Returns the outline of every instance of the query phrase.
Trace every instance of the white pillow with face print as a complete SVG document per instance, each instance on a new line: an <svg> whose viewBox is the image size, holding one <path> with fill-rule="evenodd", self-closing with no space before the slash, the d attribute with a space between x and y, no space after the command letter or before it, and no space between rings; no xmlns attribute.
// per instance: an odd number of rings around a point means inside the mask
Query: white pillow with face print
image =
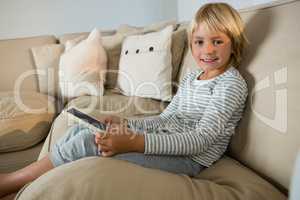
<svg viewBox="0 0 300 200"><path fill-rule="evenodd" d="M127 37L123 42L121 56L119 66L118 87L124 95L131 96L147 97L166 101L170 101L172 96L172 90L171 86L172 76L172 67L171 44L171 39L173 27L169 26L158 32L149 33L144 35L136 35Z"/></svg>

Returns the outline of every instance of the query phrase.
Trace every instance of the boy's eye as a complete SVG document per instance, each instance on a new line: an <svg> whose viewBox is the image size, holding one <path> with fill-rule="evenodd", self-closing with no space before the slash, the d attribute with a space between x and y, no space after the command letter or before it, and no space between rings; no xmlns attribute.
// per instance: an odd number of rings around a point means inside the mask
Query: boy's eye
<svg viewBox="0 0 300 200"><path fill-rule="evenodd" d="M204 42L200 40L196 40L194 43L197 45L202 45L203 43Z"/></svg>
<svg viewBox="0 0 300 200"><path fill-rule="evenodd" d="M218 45L223 44L223 41L221 40L214 40L213 43L214 45Z"/></svg>

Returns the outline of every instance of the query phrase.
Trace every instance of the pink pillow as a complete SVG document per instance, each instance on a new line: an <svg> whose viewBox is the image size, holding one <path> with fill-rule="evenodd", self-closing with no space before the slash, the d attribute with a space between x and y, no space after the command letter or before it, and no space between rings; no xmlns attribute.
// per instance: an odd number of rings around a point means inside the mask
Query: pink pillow
<svg viewBox="0 0 300 200"><path fill-rule="evenodd" d="M72 45L68 47L64 54L61 56L59 66L59 83L62 97L65 99L68 99L84 95L102 96L104 92L105 75L107 68L107 55L103 46L100 32L95 28L89 35L87 39L83 40L77 44Z"/></svg>

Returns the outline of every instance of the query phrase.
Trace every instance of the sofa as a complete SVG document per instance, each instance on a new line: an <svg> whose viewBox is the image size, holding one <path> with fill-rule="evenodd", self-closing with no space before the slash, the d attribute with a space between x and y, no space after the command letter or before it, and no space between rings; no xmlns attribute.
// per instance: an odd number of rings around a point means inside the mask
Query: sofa
<svg viewBox="0 0 300 200"><path fill-rule="evenodd" d="M299 57L300 47L299 43L300 27L296 25L299 16L300 0L283 0L239 10L246 26L246 32L249 41L240 70L248 85L249 92L244 115L238 126L225 155L211 166L194 177L178 174L173 174L153 169L144 168L131 163L110 158L88 157L55 168L22 188L15 198L19 200L52 199L195 199L287 200L292 176L293 168L300 145L300 131L298 117L300 113L299 100L299 87L300 61ZM66 101L55 94L49 95L49 86L42 85L37 70L39 64L34 53L41 47L54 45L60 53L64 51L66 42L78 38L86 38L89 33L75 33L58 36L49 35L15 39L0 40L0 64L1 68L0 91L0 173L14 171L42 158L50 151L54 143L65 134L66 130L76 122L69 119L65 110L72 107L87 111L94 117L112 114L127 118L145 117L159 114L167 106L168 102L150 98L126 96L115 88L117 73L107 74L104 95L100 96L84 95ZM121 26L115 30L102 31L101 36L110 38L106 47L108 58L108 68L118 70L122 42L128 35L141 34L157 31L170 24L175 28L172 37L172 80L178 84L186 73L197 68L189 48L187 34L190 22L176 22L172 21L141 27ZM49 51L42 55L47 61L46 67L56 67L58 60L48 61ZM176 83L172 91L176 93Z"/></svg>

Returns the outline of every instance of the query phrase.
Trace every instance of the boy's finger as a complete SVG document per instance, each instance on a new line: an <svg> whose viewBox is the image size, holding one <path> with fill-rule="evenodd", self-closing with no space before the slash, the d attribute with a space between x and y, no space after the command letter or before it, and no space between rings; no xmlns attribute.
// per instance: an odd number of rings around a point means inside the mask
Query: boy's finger
<svg viewBox="0 0 300 200"><path fill-rule="evenodd" d="M95 139L95 143L98 144L102 143L101 142L101 140L99 139Z"/></svg>
<svg viewBox="0 0 300 200"><path fill-rule="evenodd" d="M112 120L111 117L106 117L108 118L105 118L104 122L105 120L105 123L111 123Z"/></svg>
<svg viewBox="0 0 300 200"><path fill-rule="evenodd" d="M113 152L111 151L103 151L102 154L103 157L109 157L113 155Z"/></svg>
<svg viewBox="0 0 300 200"><path fill-rule="evenodd" d="M106 152L110 150L107 146L101 145L99 145L99 147L103 153L103 150L105 152L106 150Z"/></svg>
<svg viewBox="0 0 300 200"><path fill-rule="evenodd" d="M109 136L109 134L107 130L106 132L102 134L99 138L101 140L107 139Z"/></svg>
<svg viewBox="0 0 300 200"><path fill-rule="evenodd" d="M101 135L98 131L95 135L96 138L100 138L101 136Z"/></svg>
<svg viewBox="0 0 300 200"><path fill-rule="evenodd" d="M98 144L99 144L103 146L107 146L107 142L104 140L100 140Z"/></svg>

